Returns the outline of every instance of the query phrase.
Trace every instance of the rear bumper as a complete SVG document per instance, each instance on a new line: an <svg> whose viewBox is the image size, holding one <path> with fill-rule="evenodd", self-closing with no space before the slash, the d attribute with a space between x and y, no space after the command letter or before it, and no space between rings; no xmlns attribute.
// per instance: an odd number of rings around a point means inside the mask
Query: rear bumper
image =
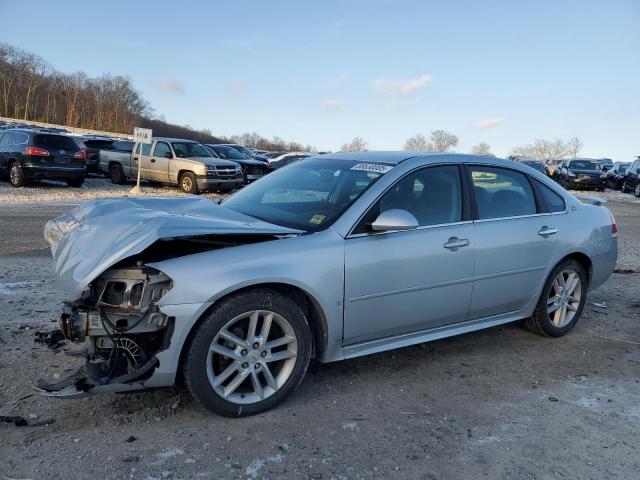
<svg viewBox="0 0 640 480"><path fill-rule="evenodd" d="M48 167L34 166L24 165L23 170L28 178L64 178L84 176L87 172L87 170L85 166L77 167L64 166Z"/></svg>
<svg viewBox="0 0 640 480"><path fill-rule="evenodd" d="M196 180L199 190L214 190L220 188L226 188L230 189L241 185L244 180L242 176L238 176L231 178L225 178L210 176L197 176Z"/></svg>

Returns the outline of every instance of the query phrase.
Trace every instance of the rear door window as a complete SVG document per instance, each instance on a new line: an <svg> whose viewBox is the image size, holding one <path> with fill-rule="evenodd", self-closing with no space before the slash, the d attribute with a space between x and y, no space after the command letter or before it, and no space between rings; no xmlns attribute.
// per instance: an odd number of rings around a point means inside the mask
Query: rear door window
<svg viewBox="0 0 640 480"><path fill-rule="evenodd" d="M564 199L550 188L542 183L536 180L537 188L542 196L550 212L564 212L566 208Z"/></svg>
<svg viewBox="0 0 640 480"><path fill-rule="evenodd" d="M34 136L34 145L46 149L78 150L78 145L72 138L64 136L58 135L52 135L40 134Z"/></svg>
<svg viewBox="0 0 640 480"><path fill-rule="evenodd" d="M525 174L509 169L496 167L472 166L471 169L472 184L477 206L479 219L488 219L537 214L535 199L532 188Z"/></svg>
<svg viewBox="0 0 640 480"><path fill-rule="evenodd" d="M145 155L149 155L151 150L151 144L138 144L136 148L136 154L139 154L140 152L140 145L142 145L142 154Z"/></svg>

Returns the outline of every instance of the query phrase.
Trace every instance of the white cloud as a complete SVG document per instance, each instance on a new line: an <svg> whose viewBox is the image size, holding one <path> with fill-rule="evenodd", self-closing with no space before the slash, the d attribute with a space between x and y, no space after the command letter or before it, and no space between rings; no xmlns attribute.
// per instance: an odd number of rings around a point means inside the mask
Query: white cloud
<svg viewBox="0 0 640 480"><path fill-rule="evenodd" d="M159 83L159 87L162 91L170 93L176 93L180 94L185 92L182 84L176 80L164 80Z"/></svg>
<svg viewBox="0 0 640 480"><path fill-rule="evenodd" d="M418 77L409 79L397 78L379 78L373 82L373 87L375 91L387 96L404 98L412 96L416 90L425 86L431 82L432 78L430 74L423 74Z"/></svg>
<svg viewBox="0 0 640 480"><path fill-rule="evenodd" d="M334 99L330 99L332 100L328 100L323 103L324 107L331 110L336 110L340 109L344 106L344 102L342 100Z"/></svg>
<svg viewBox="0 0 640 480"><path fill-rule="evenodd" d="M490 118L482 120L473 125L473 128L478 129L482 129L498 125L504 122L506 120L505 119L501 117L498 117L494 118Z"/></svg>

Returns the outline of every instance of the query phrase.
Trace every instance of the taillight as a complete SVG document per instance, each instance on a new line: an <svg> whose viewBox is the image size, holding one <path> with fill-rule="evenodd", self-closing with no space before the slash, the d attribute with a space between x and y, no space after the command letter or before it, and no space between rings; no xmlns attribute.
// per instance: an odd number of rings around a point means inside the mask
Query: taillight
<svg viewBox="0 0 640 480"><path fill-rule="evenodd" d="M613 238L617 237L617 233L618 231L616 221L614 216L612 212L609 209L609 212L612 224L611 225L611 233Z"/></svg>
<svg viewBox="0 0 640 480"><path fill-rule="evenodd" d="M74 156L74 158L81 159L86 159L87 157L86 151L85 150L81 150L77 152L76 152Z"/></svg>
<svg viewBox="0 0 640 480"><path fill-rule="evenodd" d="M41 148L35 147L26 147L25 150L25 154L27 155L42 156L49 156L49 152L48 151Z"/></svg>

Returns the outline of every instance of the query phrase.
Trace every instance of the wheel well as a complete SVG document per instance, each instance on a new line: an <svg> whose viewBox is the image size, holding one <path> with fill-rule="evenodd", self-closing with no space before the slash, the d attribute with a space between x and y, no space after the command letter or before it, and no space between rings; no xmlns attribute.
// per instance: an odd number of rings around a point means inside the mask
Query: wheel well
<svg viewBox="0 0 640 480"><path fill-rule="evenodd" d="M178 366L177 377L181 376L183 361L186 353L199 324L211 309L225 299L232 295L258 288L269 288L288 296L294 300L302 309L309 323L311 330L313 342L311 354L312 358L319 358L324 352L327 346L328 332L327 321L323 311L318 302L310 295L301 288L289 284L279 283L262 283L235 290L216 300L212 306L207 309L193 325L183 345Z"/></svg>
<svg viewBox="0 0 640 480"><path fill-rule="evenodd" d="M592 273L592 263L589 257L583 253L577 252L568 255L561 260L562 261L569 259L573 259L580 263L587 273L587 277L588 283L591 283Z"/></svg>
<svg viewBox="0 0 640 480"><path fill-rule="evenodd" d="M183 170L179 170L177 176L177 181L179 182L184 173L193 173L192 171L185 169L181 169Z"/></svg>

